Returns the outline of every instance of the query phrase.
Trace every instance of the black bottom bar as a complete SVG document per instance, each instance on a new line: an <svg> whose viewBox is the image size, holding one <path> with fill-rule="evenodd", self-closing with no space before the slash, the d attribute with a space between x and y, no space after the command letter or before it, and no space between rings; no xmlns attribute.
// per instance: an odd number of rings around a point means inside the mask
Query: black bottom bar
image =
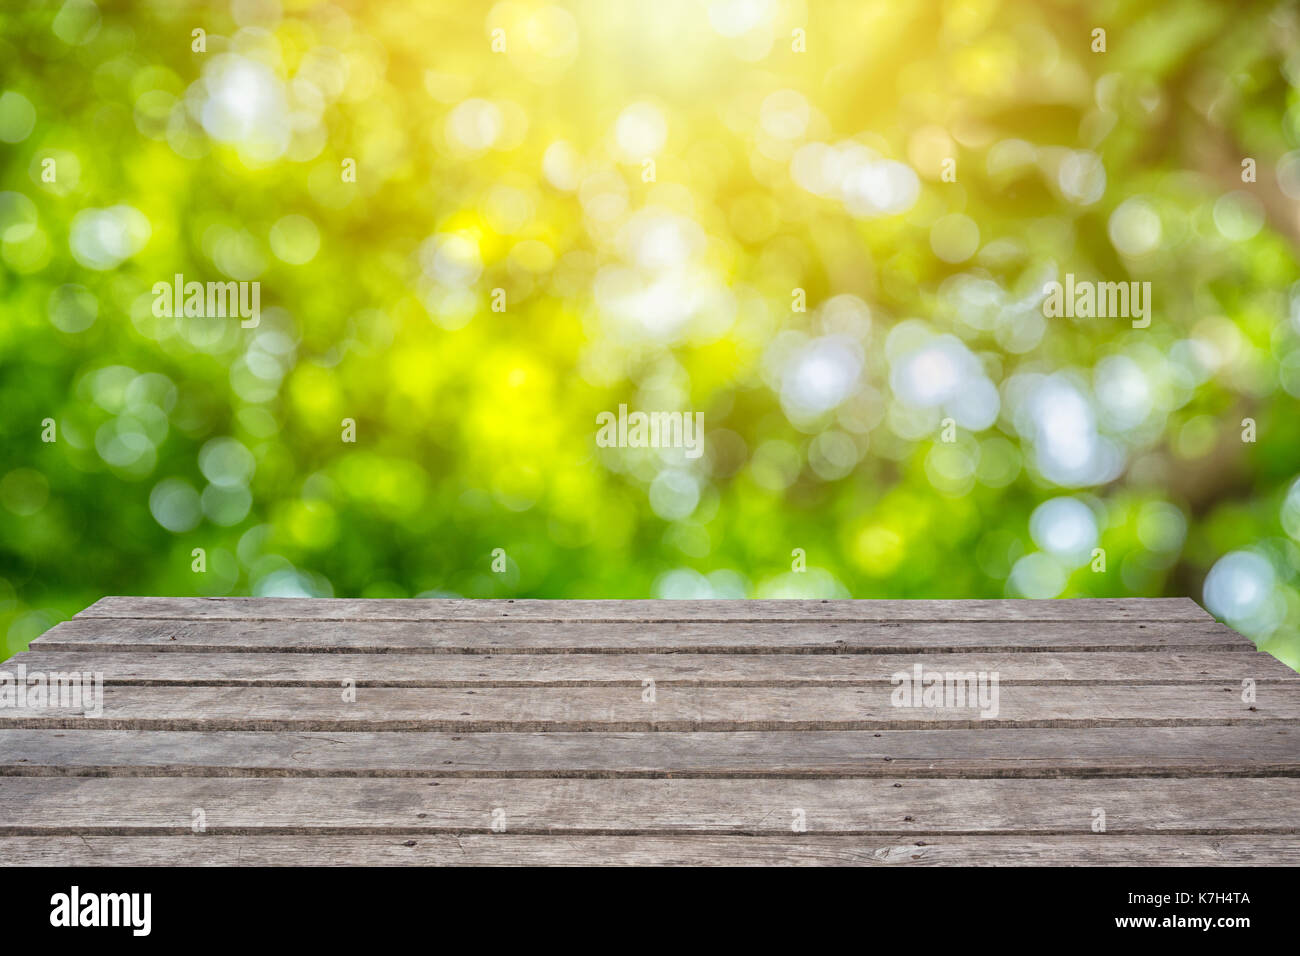
<svg viewBox="0 0 1300 956"><path fill-rule="evenodd" d="M1011 938L1042 943L1099 939L1186 940L1197 937L1227 946L1260 928L1289 933L1294 921L1293 872L1280 868L1192 868L934 869L796 872L791 870L568 870L466 869L436 873L411 869L311 868L17 868L0 871L7 944L38 937L204 944L281 942L331 946L409 939L412 945L442 948L498 947L516 932L521 944L540 946L697 943L716 935L733 947L737 939L779 931L804 937L805 943L854 938L867 947L883 942L882 932L896 931L931 952L930 944L978 944ZM79 922L117 920L118 926L51 925L70 922L75 885ZM148 936L135 935L145 924L145 899L100 894L148 894Z"/></svg>

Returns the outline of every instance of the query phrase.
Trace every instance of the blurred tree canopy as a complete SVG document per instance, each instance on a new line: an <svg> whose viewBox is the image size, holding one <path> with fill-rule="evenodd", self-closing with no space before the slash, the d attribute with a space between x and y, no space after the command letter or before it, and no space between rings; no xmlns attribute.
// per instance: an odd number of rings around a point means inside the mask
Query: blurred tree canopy
<svg viewBox="0 0 1300 956"><path fill-rule="evenodd" d="M460 3L57 1L10 4L0 12L0 632L6 654L104 594L539 597L922 597L1191 595L1292 666L1300 666L1300 269L1300 14L1293 3L699 0ZM597 447L596 415L628 409L704 412L705 449ZM153 287L183 281L259 283L257 327L233 317L156 315ZM1149 289L1148 315L1045 316L1046 288L1067 278Z"/></svg>

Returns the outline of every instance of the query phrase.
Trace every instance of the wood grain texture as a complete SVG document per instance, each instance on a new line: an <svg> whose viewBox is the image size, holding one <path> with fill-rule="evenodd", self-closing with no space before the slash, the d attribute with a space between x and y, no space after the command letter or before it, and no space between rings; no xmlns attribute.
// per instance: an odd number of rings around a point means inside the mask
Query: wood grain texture
<svg viewBox="0 0 1300 956"><path fill-rule="evenodd" d="M168 652L220 652L466 654L661 653L806 654L952 652L1110 652L1167 650L1258 653L1241 635L1216 622L1134 623L1118 626L1113 622L917 622L871 623L832 621L808 622L667 623L607 622L538 622L306 621L117 619L77 619L59 624L32 642L32 649L102 650L135 648Z"/></svg>
<svg viewBox="0 0 1300 956"><path fill-rule="evenodd" d="M479 779L394 780L354 778L207 779L0 777L0 835L155 835L191 833L198 809L207 833L353 833L492 832L494 824L512 833L648 834L653 833L790 834L798 811L807 832L830 834L1089 834L1097 810L1104 811L1106 833L1300 833L1294 809L1300 799L1300 778L1245 778L1232 781L1234 800L1224 804L1222 781L1209 779L1001 780L901 780Z"/></svg>
<svg viewBox="0 0 1300 956"><path fill-rule="evenodd" d="M41 650L18 653L0 668L12 671L21 663L31 672L98 671L107 684L337 687L343 679L357 680L358 686L420 687L639 686L649 677L662 686L814 686L820 684L889 684L892 675L920 664L927 670L999 673L1001 683L1141 684L1224 683L1249 679L1264 683L1300 683L1300 674L1266 654L1229 652L1110 652L941 654L570 654L536 655L224 653L181 653L148 649L119 650L110 647L91 651Z"/></svg>
<svg viewBox="0 0 1300 956"><path fill-rule="evenodd" d="M0 859L9 865L52 866L795 866L1215 866L1300 865L1300 841L1292 835L1150 836L1093 833L1086 836L988 837L927 835L904 840L884 837L795 834L776 836L675 835L669 836L532 836L509 834L438 834L426 836L225 836L213 834L151 837L0 837Z"/></svg>
<svg viewBox="0 0 1300 956"><path fill-rule="evenodd" d="M13 730L0 732L0 775L238 776L693 777L892 777L1229 776L1300 775L1300 729L1293 727L1214 726L1210 727L1145 728L693 733L488 733L478 734L355 732L348 733L170 732L87 730Z"/></svg>
<svg viewBox="0 0 1300 956"><path fill-rule="evenodd" d="M0 709L0 728L23 728L193 730L531 732L566 731L643 732L805 730L856 730L1030 727L1180 726L1243 724L1266 726L1282 723L1300 726L1300 687L1289 685L1261 688L1253 703L1243 702L1239 684L1218 684L1127 686L1022 684L999 687L998 710L985 718L977 706L892 707L892 688L881 685L858 687L662 687L648 703L640 688L368 688L355 690L355 702L348 702L339 688L312 688L105 686L100 716L84 716L82 706L17 706Z"/></svg>
<svg viewBox="0 0 1300 956"><path fill-rule="evenodd" d="M860 621L1172 621L1207 622L1212 617L1188 598L1152 598L1045 600L719 600L697 601L653 600L567 600L349 599L153 597L112 596L104 598L78 614L77 618L127 618L267 620L296 619L347 621L488 621L506 618L534 621L659 621L708 622L780 621L801 622L821 620Z"/></svg>
<svg viewBox="0 0 1300 956"><path fill-rule="evenodd" d="M476 601L106 597L41 637L0 671L0 863L53 865L520 865L1136 865L1300 863L1300 677L1186 599L1034 601ZM981 704L894 707L894 675L997 674L997 712L980 714ZM5 677L21 666L27 675L91 673L104 680L103 714L5 698ZM1092 833L1097 811L1106 813L1106 833ZM191 832L200 809L206 832Z"/></svg>

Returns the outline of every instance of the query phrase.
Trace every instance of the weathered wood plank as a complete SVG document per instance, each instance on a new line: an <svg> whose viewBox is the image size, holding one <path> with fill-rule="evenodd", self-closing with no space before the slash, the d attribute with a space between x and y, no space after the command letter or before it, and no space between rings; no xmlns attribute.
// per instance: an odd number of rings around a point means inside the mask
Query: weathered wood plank
<svg viewBox="0 0 1300 956"><path fill-rule="evenodd" d="M587 653L865 653L1026 651L1031 652L1115 652L1177 649L1185 651L1257 653L1253 645L1238 633L1218 623L1020 622L867 623L841 622L742 622L729 624L602 622L593 623L481 622L194 621L151 619L76 618L58 625L32 642L32 650L95 650L132 648L195 652L245 652L526 654Z"/></svg>
<svg viewBox="0 0 1300 956"><path fill-rule="evenodd" d="M999 865L1006 866L1207 866L1300 865L1300 841L1293 835L1147 836L1092 834L1085 836L927 836L902 840L870 836L821 836L814 834L788 834L781 836L537 836L505 834L438 834L422 836L229 836L215 835L112 837L0 837L0 864L24 866L400 866L636 865L763 866L798 865L871 866Z"/></svg>
<svg viewBox="0 0 1300 956"><path fill-rule="evenodd" d="M1213 727L802 732L676 733L492 733L356 732L352 733L172 732L89 730L11 730L0 733L0 775L510 777L899 777L1300 776L1300 729L1288 726L1217 726Z"/></svg>
<svg viewBox="0 0 1300 956"><path fill-rule="evenodd" d="M95 863L270 862L499 862L1154 863L1300 860L1300 678L1185 599L1104 601L595 602L108 598L52 631L0 670L99 672L106 681L103 717L48 706L0 706L0 854L91 853ZM891 676L916 664L926 672L997 673L998 711L981 718L978 706L891 707ZM189 835L196 806L207 813L208 834ZM505 810L508 834L487 833L496 808ZM787 833L796 807L804 812L809 834ZM1091 834L1095 807L1107 811L1107 834ZM342 682L356 682L356 701L344 699ZM1255 681L1255 699L1241 700L1246 680Z"/></svg>
<svg viewBox="0 0 1300 956"><path fill-rule="evenodd" d="M1300 688L1284 684L1261 689L1253 703L1242 702L1240 685L1019 685L1000 687L997 711L984 717L976 706L892 707L889 686L777 688L773 687L661 687L649 703L640 688L358 688L351 703L338 688L178 687L124 685L103 687L101 716L83 716L83 705L0 707L0 728L43 728L189 730L231 730L519 732L574 731L639 732L802 730L870 730L915 728L1169 726L1300 723Z"/></svg>
<svg viewBox="0 0 1300 956"><path fill-rule="evenodd" d="M374 778L303 778L211 779L0 777L0 835L155 835L191 833L199 810L207 833L369 833L474 832L622 834L681 833L789 833L796 821L812 834L1087 834L1102 810L1107 834L1194 833L1300 833L1300 778L1245 778L1232 781L1232 800L1224 800L1223 782L1212 778L1075 780L832 779L828 780L643 779L389 780Z"/></svg>
<svg viewBox="0 0 1300 956"><path fill-rule="evenodd" d="M664 686L790 686L889 683L892 675L921 663L925 670L998 673L1001 683L1153 684L1300 681L1300 674L1268 655L1232 652L1109 652L942 654L627 654L480 655L424 654L177 653L138 648L126 652L111 647L92 651L38 650L19 653L0 667L14 674L20 664L30 673L101 672L106 684L183 684L223 686L338 686L343 679L355 679L359 686L451 687L502 686L640 686L647 677Z"/></svg>
<svg viewBox="0 0 1300 956"><path fill-rule="evenodd" d="M853 621L1174 621L1207 622L1212 617L1188 598L1070 599L1060 600L795 600L741 601L601 600L326 599L214 597L140 597L114 596L103 598L79 614L78 618L301 619L346 621L365 620L481 621L505 618L538 621L787 621L830 620Z"/></svg>

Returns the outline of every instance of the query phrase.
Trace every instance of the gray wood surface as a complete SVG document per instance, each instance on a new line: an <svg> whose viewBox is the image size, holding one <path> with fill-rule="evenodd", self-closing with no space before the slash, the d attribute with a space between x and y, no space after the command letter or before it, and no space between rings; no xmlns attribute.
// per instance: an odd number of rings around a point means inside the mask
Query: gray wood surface
<svg viewBox="0 0 1300 956"><path fill-rule="evenodd" d="M772 601L768 602L351 600L110 597L44 634L0 672L96 674L105 684L102 716L62 706L0 706L0 862L13 865L337 864L1134 865L1300 863L1300 677L1186 599L1031 601ZM998 714L981 719L978 707L895 707L892 677L919 665L923 672L997 674ZM1092 832L1098 810L1106 814L1106 833ZM797 810L808 832L791 832ZM206 832L191 832L200 809Z"/></svg>
<svg viewBox="0 0 1300 956"><path fill-rule="evenodd" d="M838 621L702 623L690 622L485 622L257 620L77 619L57 625L31 643L34 649L102 650L108 648L202 652L395 653L422 654L695 653L806 653L813 654L1013 651L1044 652L1183 650L1256 653L1253 645L1231 629L1211 621L1136 623L1117 626L1115 622L1024 622L1013 626L1005 622L919 622L871 623Z"/></svg>
<svg viewBox="0 0 1300 956"><path fill-rule="evenodd" d="M1239 683L1187 685L1014 685L999 688L998 711L984 717L977 706L892 707L892 688L886 685L838 687L660 687L653 702L645 701L641 688L560 687L412 688L368 688L355 690L355 701L345 701L341 689L122 685L103 688L102 715L84 716L82 706L17 706L0 709L0 728L228 730L527 732L570 731L641 732L800 730L862 730L999 727L1195 726L1243 724L1300 726L1300 686L1289 684L1260 689L1254 702L1243 702Z"/></svg>
<svg viewBox="0 0 1300 956"><path fill-rule="evenodd" d="M179 653L149 649L108 648L84 651L40 650L19 653L0 667L12 669L23 663L30 672L102 672L105 684L308 686L337 687L343 679L355 680L359 686L420 687L636 686L650 676L660 685L793 687L823 684L889 684L892 674L910 671L917 662L927 670L998 673L1002 684L1049 683L1142 685L1239 682L1247 678L1262 683L1300 683L1300 675L1267 654L1228 652L1090 652L1043 653L993 652L966 654L604 654L492 655L222 652Z"/></svg>
<svg viewBox="0 0 1300 956"><path fill-rule="evenodd" d="M902 839L873 836L821 836L809 833L778 836L671 835L541 837L506 833L485 834L440 834L424 836L225 836L217 834L149 837L0 837L0 859L18 866L93 866L358 866L797 866L1215 866L1300 865L1300 844L1293 835L1141 836L1122 834L1090 834L1086 836L934 836Z"/></svg>
<svg viewBox="0 0 1300 956"><path fill-rule="evenodd" d="M354 778L213 779L0 777L0 835L111 835L191 833L195 810L202 810L204 830L213 833L278 832L418 833L428 831L492 832L494 809L507 832L617 834L701 832L748 834L791 832L795 810L803 810L806 832L834 834L1090 834L1096 809L1104 810L1107 833L1298 833L1300 823L1293 811L1300 797L1300 778L1245 778L1232 781L1234 800L1225 805L1222 780L1152 778L1092 780L1006 779L797 780L677 779L487 779L393 780Z"/></svg>
<svg viewBox="0 0 1300 956"><path fill-rule="evenodd" d="M415 621L486 621L507 618L536 621L663 621L708 622L841 620L846 621L1210 621L1210 615L1188 598L1036 600L719 600L697 601L647 600L576 600L350 599L151 597L105 597L76 616L213 620L281 619Z"/></svg>
<svg viewBox="0 0 1300 956"><path fill-rule="evenodd" d="M351 732L347 733L169 732L90 730L12 730L0 732L0 775L341 776L606 777L725 776L896 777L1225 776L1300 775L1300 729L1293 727L1214 726L1077 729L979 729L973 730L691 733L499 733Z"/></svg>

